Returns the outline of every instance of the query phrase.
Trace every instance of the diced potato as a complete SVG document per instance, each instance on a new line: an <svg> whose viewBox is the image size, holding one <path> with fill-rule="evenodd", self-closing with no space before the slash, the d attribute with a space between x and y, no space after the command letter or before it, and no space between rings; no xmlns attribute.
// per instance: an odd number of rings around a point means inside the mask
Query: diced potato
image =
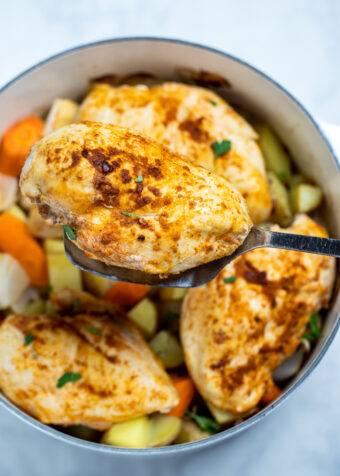
<svg viewBox="0 0 340 476"><path fill-rule="evenodd" d="M75 122L79 107L77 103L71 100L67 99L62 99L58 98L54 100L45 122L44 136L58 129L59 128L72 123Z"/></svg>
<svg viewBox="0 0 340 476"><path fill-rule="evenodd" d="M212 415L217 422L218 423L222 425L224 424L231 423L239 419L244 418L249 416L257 411L257 407L253 408L246 412L242 413L236 413L231 411L225 410L220 409L211 403L212 402L205 401L207 406L209 409Z"/></svg>
<svg viewBox="0 0 340 476"><path fill-rule="evenodd" d="M148 447L155 447L168 445L174 441L178 435L180 431L182 422L181 419L173 416L166 415L162 415L158 414L151 417L150 420L151 423L148 443Z"/></svg>
<svg viewBox="0 0 340 476"><path fill-rule="evenodd" d="M26 223L27 223L27 217L23 210L18 206L16 205L11 205L6 211L6 213L8 213L22 221Z"/></svg>
<svg viewBox="0 0 340 476"><path fill-rule="evenodd" d="M48 221L43 219L40 214L36 206L32 206L29 210L29 215L27 224L30 232L32 235L38 238L61 238L63 233L62 232L62 226L53 224Z"/></svg>
<svg viewBox="0 0 340 476"><path fill-rule="evenodd" d="M52 254L48 253L47 256L48 267L49 283L52 287L54 292L58 291L65 288L69 288L74 290L81 291L82 287L81 273L79 269L74 266L68 259L65 254Z"/></svg>
<svg viewBox="0 0 340 476"><path fill-rule="evenodd" d="M174 442L176 444L182 444L200 440L212 435L207 432L205 432L200 429L196 423L191 420L184 419L179 433L177 437Z"/></svg>
<svg viewBox="0 0 340 476"><path fill-rule="evenodd" d="M43 244L44 250L47 254L65 254L63 240L53 239L45 239Z"/></svg>
<svg viewBox="0 0 340 476"><path fill-rule="evenodd" d="M86 289L93 294L98 297L103 297L107 291L112 285L112 280L86 272L82 272L83 281Z"/></svg>
<svg viewBox="0 0 340 476"><path fill-rule="evenodd" d="M25 271L15 259L8 254L0 254L0 309L5 309L15 303L29 286L30 281Z"/></svg>
<svg viewBox="0 0 340 476"><path fill-rule="evenodd" d="M212 415L217 422L217 423L222 424L230 423L240 418L240 414L231 411L225 410L220 409L211 403L207 401L206 402L206 403Z"/></svg>
<svg viewBox="0 0 340 476"><path fill-rule="evenodd" d="M101 442L108 445L133 448L146 448L148 444L151 424L150 419L146 416L142 416L131 420L119 423L113 424L111 428L104 433Z"/></svg>
<svg viewBox="0 0 340 476"><path fill-rule="evenodd" d="M294 188L301 183L302 183L306 180L305 179L302 174L293 174L291 177L290 183L290 187L293 189Z"/></svg>
<svg viewBox="0 0 340 476"><path fill-rule="evenodd" d="M17 198L18 186L18 182L17 178L10 176L0 174L0 212L4 211L14 204Z"/></svg>
<svg viewBox="0 0 340 476"><path fill-rule="evenodd" d="M157 327L157 309L155 304L148 298L144 298L128 312L128 318L136 324L140 329L146 338L150 338L155 334Z"/></svg>
<svg viewBox="0 0 340 476"><path fill-rule="evenodd" d="M162 361L166 368L174 368L179 366L184 363L184 358L183 351L179 342L177 338L172 335L169 331L163 330L156 334L154 338L149 343L151 347L154 352Z"/></svg>
<svg viewBox="0 0 340 476"><path fill-rule="evenodd" d="M279 140L269 126L265 124L261 124L256 127L259 134L259 144L264 156L266 166L267 170L271 171L278 175L280 179L286 182L289 182L291 174L291 163L289 155L287 154Z"/></svg>
<svg viewBox="0 0 340 476"><path fill-rule="evenodd" d="M291 194L291 198L292 206L294 211L300 213L306 213L311 211L318 207L321 204L323 195L321 190L318 186L302 183L292 189Z"/></svg>
<svg viewBox="0 0 340 476"><path fill-rule="evenodd" d="M165 300L178 300L183 299L187 291L187 289L183 288L172 288L162 287L159 292L160 299Z"/></svg>
<svg viewBox="0 0 340 476"><path fill-rule="evenodd" d="M282 182L277 177L274 173L268 171L268 181L271 195L273 202L273 210L271 218L273 221L277 222L282 226L287 226L291 223L293 218L291 209L290 205L290 201L288 191Z"/></svg>

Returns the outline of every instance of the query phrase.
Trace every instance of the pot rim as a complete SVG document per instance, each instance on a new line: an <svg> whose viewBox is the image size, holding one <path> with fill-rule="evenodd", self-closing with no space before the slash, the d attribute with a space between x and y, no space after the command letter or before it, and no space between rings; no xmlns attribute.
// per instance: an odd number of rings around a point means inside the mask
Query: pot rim
<svg viewBox="0 0 340 476"><path fill-rule="evenodd" d="M238 425L199 441L177 445L157 448L135 449L111 446L79 439L66 434L46 424L41 423L21 410L0 394L0 405L31 426L61 441L66 442L84 449L107 454L126 456L151 456L158 457L164 455L181 454L207 447L232 437L261 420L284 402L317 366L327 351L335 336L340 324L340 315L339 313L333 328L318 353L313 357L308 366L291 386L275 402ZM0 95L19 80L34 70L63 56L82 50L106 44L125 42L141 41L170 43L189 46L214 53L227 58L244 66L256 73L275 86L302 111L306 119L310 121L326 145L340 173L340 164L332 145L315 119L299 101L279 83L268 75L246 61L216 48L190 41L158 36L127 36L100 40L83 44L67 49L48 57L19 73L0 88Z"/></svg>

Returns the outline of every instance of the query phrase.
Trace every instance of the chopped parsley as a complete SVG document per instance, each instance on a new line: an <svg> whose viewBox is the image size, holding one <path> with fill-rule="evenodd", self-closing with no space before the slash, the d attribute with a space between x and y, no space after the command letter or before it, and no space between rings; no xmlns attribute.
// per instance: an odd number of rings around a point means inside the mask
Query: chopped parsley
<svg viewBox="0 0 340 476"><path fill-rule="evenodd" d="M318 322L319 318L319 314L317 313L313 313L310 317L309 328L308 330L302 337L308 340L314 340L318 339L321 335L321 331Z"/></svg>
<svg viewBox="0 0 340 476"><path fill-rule="evenodd" d="M288 179L288 177L286 173L282 172L279 172L276 174L279 179L283 181L287 181Z"/></svg>
<svg viewBox="0 0 340 476"><path fill-rule="evenodd" d="M135 179L136 184L137 183L139 183L143 182L143 177L142 175L138 175Z"/></svg>
<svg viewBox="0 0 340 476"><path fill-rule="evenodd" d="M216 141L212 143L212 145L214 153L214 157L216 158L222 155L231 150L231 141L229 140L223 140L220 142Z"/></svg>
<svg viewBox="0 0 340 476"><path fill-rule="evenodd" d="M25 338L25 342L24 340L25 346L28 346L35 338L32 333L28 333Z"/></svg>
<svg viewBox="0 0 340 476"><path fill-rule="evenodd" d="M223 278L223 282L226 284L235 282L237 278L237 276L231 276L229 277Z"/></svg>
<svg viewBox="0 0 340 476"><path fill-rule="evenodd" d="M198 415L188 410L187 409L186 414L197 423L201 430L210 433L214 433L220 431L221 427L221 425L217 423L214 419L207 417Z"/></svg>
<svg viewBox="0 0 340 476"><path fill-rule="evenodd" d="M70 226L66 225L62 227L69 238L70 239L74 241L77 237L75 232Z"/></svg>
<svg viewBox="0 0 340 476"><path fill-rule="evenodd" d="M121 214L129 217L141 218L142 217L138 215L130 212L122 211L121 210Z"/></svg>
<svg viewBox="0 0 340 476"><path fill-rule="evenodd" d="M59 378L57 384L57 388L61 388L62 387L66 384L68 383L77 381L81 379L82 378L80 374L72 372L66 372L63 376Z"/></svg>
<svg viewBox="0 0 340 476"><path fill-rule="evenodd" d="M210 100L210 102L213 106L217 106L218 104L216 101L212 100Z"/></svg>
<svg viewBox="0 0 340 476"><path fill-rule="evenodd" d="M102 333L102 331L98 328L91 326L87 326L86 329L90 332L97 335L101 335Z"/></svg>

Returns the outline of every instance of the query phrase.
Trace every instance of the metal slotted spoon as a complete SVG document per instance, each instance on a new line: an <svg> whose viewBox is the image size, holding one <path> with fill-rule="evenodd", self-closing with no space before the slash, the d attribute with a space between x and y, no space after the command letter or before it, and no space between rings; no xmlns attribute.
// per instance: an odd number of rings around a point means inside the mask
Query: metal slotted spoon
<svg viewBox="0 0 340 476"><path fill-rule="evenodd" d="M241 246L231 255L188 270L178 274L169 275L167 278L162 279L157 275L115 266L110 266L100 261L92 259L86 257L83 251L76 246L69 238L64 230L64 241L65 251L68 258L74 265L84 271L110 279L140 284L145 284L153 286L180 287L187 288L200 286L207 283L216 277L223 268L237 257L244 253L259 247L269 247L300 251L331 256L340 258L340 240L310 236L292 234L269 231L253 225L247 237Z"/></svg>

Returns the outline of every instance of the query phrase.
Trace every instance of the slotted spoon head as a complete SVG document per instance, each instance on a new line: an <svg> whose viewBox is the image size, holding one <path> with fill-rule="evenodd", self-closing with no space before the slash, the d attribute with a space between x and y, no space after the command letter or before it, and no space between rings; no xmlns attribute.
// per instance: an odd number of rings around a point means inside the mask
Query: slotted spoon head
<svg viewBox="0 0 340 476"><path fill-rule="evenodd" d="M213 280L225 266L236 258L241 254L252 249L265 245L267 238L266 231L253 226L246 239L240 247L231 255L188 270L181 273L170 275L166 278L162 279L157 275L115 266L110 266L100 261L86 257L83 251L72 242L64 230L64 244L66 254L70 262L82 270L96 275L114 280L122 281L139 284L144 284L152 286L171 287L180 287L187 288L201 286Z"/></svg>

